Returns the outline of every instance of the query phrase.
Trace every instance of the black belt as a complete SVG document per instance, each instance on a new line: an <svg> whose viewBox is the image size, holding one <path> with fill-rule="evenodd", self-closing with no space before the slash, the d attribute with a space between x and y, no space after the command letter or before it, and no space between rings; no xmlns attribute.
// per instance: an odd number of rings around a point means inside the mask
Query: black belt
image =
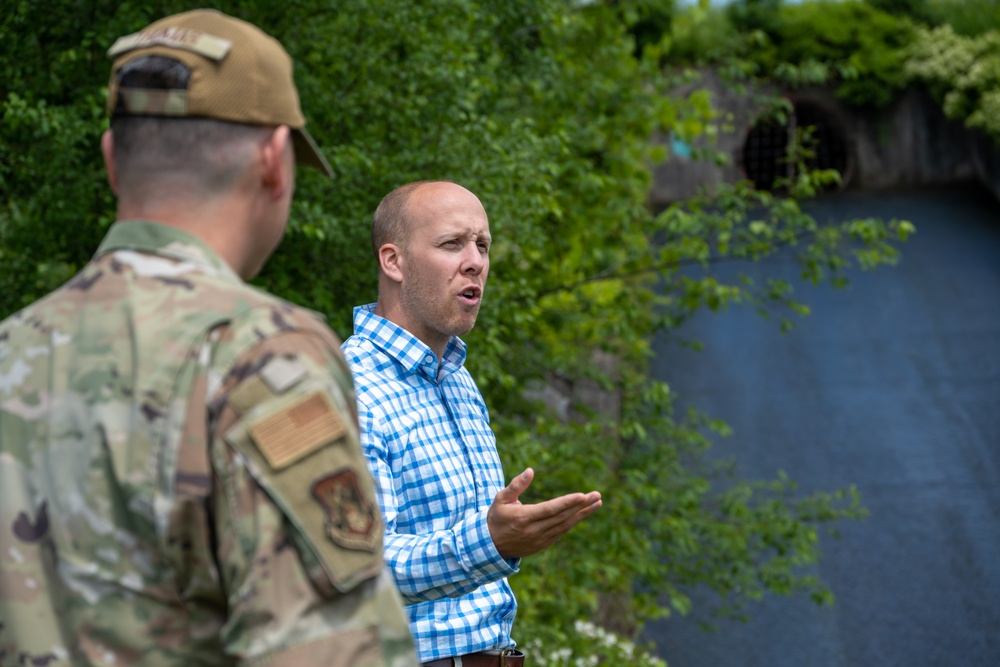
<svg viewBox="0 0 1000 667"><path fill-rule="evenodd" d="M523 667L524 661L524 653L515 649L506 649L496 652L479 652L460 656L462 667ZM422 667L453 667L456 663L456 659L449 657L422 663Z"/></svg>

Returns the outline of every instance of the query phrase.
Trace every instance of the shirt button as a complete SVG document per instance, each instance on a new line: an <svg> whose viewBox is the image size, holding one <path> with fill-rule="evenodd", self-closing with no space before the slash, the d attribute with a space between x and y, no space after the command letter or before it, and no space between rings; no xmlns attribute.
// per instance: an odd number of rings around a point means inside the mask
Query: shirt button
<svg viewBox="0 0 1000 667"><path fill-rule="evenodd" d="M433 357L431 355L427 355L426 357L425 355L424 362L426 363L430 363L433 361Z"/></svg>

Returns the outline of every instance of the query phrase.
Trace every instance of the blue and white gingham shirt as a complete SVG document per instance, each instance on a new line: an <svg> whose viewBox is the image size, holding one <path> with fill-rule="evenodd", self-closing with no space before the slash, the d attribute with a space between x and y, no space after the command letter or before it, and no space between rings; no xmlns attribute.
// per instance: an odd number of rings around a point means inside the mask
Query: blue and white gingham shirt
<svg viewBox="0 0 1000 667"><path fill-rule="evenodd" d="M504 487L503 473L484 400L464 365L466 346L457 336L451 339L440 364L430 348L404 329L374 313L374 303L354 309L354 333L342 347L355 379L362 445L379 488L379 499L386 527L385 558L406 603L420 662L513 645L510 634L517 606L506 577L517 571L518 561L503 559L494 547L487 525L487 511L495 495Z"/></svg>

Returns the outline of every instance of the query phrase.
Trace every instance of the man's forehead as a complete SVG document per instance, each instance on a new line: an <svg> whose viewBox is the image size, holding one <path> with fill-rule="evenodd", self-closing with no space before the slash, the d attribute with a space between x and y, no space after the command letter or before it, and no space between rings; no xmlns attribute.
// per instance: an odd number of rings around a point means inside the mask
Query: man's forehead
<svg viewBox="0 0 1000 667"><path fill-rule="evenodd" d="M423 226L424 236L428 238L440 239L453 238L491 241L492 238L487 224L481 225L469 222L446 220L437 220L432 225Z"/></svg>

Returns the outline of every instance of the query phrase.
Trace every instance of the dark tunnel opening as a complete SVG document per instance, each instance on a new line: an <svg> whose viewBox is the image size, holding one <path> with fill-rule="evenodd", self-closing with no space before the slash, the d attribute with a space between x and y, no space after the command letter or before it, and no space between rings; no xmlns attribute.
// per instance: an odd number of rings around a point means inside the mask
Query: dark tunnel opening
<svg viewBox="0 0 1000 667"><path fill-rule="evenodd" d="M770 118L759 119L748 132L742 151L742 165L747 177L760 190L775 190L778 180L795 178L797 167L790 158L789 152L797 132L806 132L806 146L814 153L802 161L810 169L834 169L841 174L840 189L848 184L852 171L851 157L846 134L840 123L832 113L821 105L810 101L793 100L793 109L786 124Z"/></svg>

